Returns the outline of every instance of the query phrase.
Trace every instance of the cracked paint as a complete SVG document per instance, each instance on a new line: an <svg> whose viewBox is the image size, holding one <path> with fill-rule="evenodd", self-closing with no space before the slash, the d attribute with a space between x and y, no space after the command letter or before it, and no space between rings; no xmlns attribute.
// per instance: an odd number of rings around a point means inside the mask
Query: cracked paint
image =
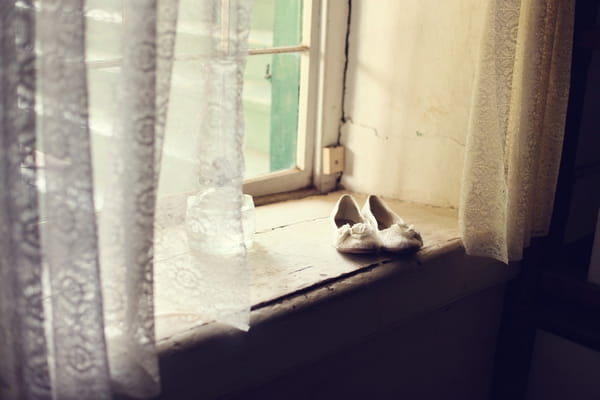
<svg viewBox="0 0 600 400"><path fill-rule="evenodd" d="M368 131L369 133L382 140L389 140L389 136L381 134L377 128L365 124L357 123L352 120L353 119L349 117L345 119L344 125L342 128L343 132L344 131L344 127L347 127L352 126L361 130Z"/></svg>

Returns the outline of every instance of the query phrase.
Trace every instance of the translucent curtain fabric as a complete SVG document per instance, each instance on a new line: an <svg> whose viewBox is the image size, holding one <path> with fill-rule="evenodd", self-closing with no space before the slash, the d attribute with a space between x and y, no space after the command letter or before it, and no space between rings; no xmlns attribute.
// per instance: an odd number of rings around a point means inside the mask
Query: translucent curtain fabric
<svg viewBox="0 0 600 400"><path fill-rule="evenodd" d="M56 2L42 1L36 20L40 49L38 76L41 112L38 129L41 150L45 156L39 172L44 186L39 205L44 222L41 226L41 245L43 261L48 275L48 281L43 294L51 296L45 313L50 341L49 369L52 377L52 391L57 399L88 398L109 399L110 395L109 369L104 337L95 209L93 199L93 184L88 116L86 68L85 63L85 28L83 14L83 2L78 0L66 0ZM29 208L35 208L37 204L30 204Z"/></svg>
<svg viewBox="0 0 600 400"><path fill-rule="evenodd" d="M521 259L523 248L529 245L530 237L548 234L563 138L569 87L574 10L574 0L493 0L489 3L468 129L459 213L459 222L464 244L468 254L491 257L506 263Z"/></svg>
<svg viewBox="0 0 600 400"><path fill-rule="evenodd" d="M35 94L36 86L34 45L35 41L33 1L23 1L18 8L13 0L0 3L0 263L0 387L0 399L51 399L50 374L47 361L49 344L45 334L42 281L42 256L40 246L38 195L36 187L36 166L35 155L36 141Z"/></svg>
<svg viewBox="0 0 600 400"><path fill-rule="evenodd" d="M110 399L115 392L135 397L149 397L159 392L158 370L154 344L153 273L153 225L159 160L166 113L177 2L166 0L129 0L125 1L127 34L119 99L123 112L115 125L117 154L123 156L115 158L115 182L110 193L116 204L108 204L99 221L95 208L88 106L84 0L44 0L36 1L3 1L0 8L0 222L0 399Z"/></svg>
<svg viewBox="0 0 600 400"><path fill-rule="evenodd" d="M128 0L123 2L121 51L122 55L116 98L117 108L111 140L110 165L96 165L111 170L110 180L104 190L104 201L100 216L100 249L102 286L104 297L104 313L107 348L114 390L139 397L148 397L159 393L159 371L155 352L154 293L154 226L160 159L169 99L169 91L178 2L169 0Z"/></svg>
<svg viewBox="0 0 600 400"><path fill-rule="evenodd" d="M197 181L192 193L188 194L182 206L185 210L175 230L163 230L159 242L163 244L157 251L156 286L157 308L163 323L175 325L185 323L191 325L217 321L245 330L249 330L250 294L241 213L244 167L243 152L244 124L242 104L243 75L247 56L247 44L253 0L182 0L196 18L188 29L195 34L193 55L181 54L182 61L176 61L174 69L187 77L195 92L201 94L200 98L190 98L189 102L198 106L189 120L197 121L184 132L179 132L192 150L189 158L196 171ZM173 238L178 235L182 238L175 243Z"/></svg>
<svg viewBox="0 0 600 400"><path fill-rule="evenodd" d="M161 389L155 347L155 310L158 297L166 300L166 314L195 316L194 323L220 321L248 330L249 292L241 216L243 168L243 120L241 96L252 0L193 0L192 8L198 11L198 53L182 55L199 62L197 87L202 99L197 111L199 122L188 138L195 155L198 186L177 213L182 215L180 231L185 234L170 236L157 221L157 214L170 215L156 200L171 85L179 2L175 0L126 0L120 13L109 16L123 25L115 101L118 107L109 136L111 156L107 159L95 155L89 108L85 0L13 0L0 3L0 355L0 399L109 399L116 393L138 398L154 397ZM185 252L163 263L154 262L157 231ZM94 181L93 167L110 170L110 182ZM93 203L96 190L104 194L101 206Z"/></svg>

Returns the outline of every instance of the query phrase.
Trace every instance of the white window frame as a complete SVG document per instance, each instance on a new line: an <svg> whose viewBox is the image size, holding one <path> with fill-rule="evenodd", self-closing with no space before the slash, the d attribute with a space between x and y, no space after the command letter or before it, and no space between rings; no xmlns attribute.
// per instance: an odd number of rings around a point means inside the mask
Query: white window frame
<svg viewBox="0 0 600 400"><path fill-rule="evenodd" d="M335 189L340 174L325 175L322 171L322 148L338 144L341 121L346 60L345 52L348 26L349 0L304 0L302 43L297 47L283 48L284 52L303 50L301 56L298 128L296 167L291 169L271 173L244 180L244 192L256 197L313 187L319 191L324 193Z"/></svg>

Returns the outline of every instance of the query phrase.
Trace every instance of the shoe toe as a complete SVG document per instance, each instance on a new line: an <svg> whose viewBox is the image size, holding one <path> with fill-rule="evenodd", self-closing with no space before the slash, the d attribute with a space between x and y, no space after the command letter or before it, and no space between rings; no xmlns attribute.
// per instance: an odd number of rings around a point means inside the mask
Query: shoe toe
<svg viewBox="0 0 600 400"><path fill-rule="evenodd" d="M356 224L351 227L350 225L345 225L337 229L334 245L338 251L345 253L367 253L376 252L380 246L374 231L366 224Z"/></svg>
<svg viewBox="0 0 600 400"><path fill-rule="evenodd" d="M380 231L380 236L382 244L382 248L386 251L393 252L409 252L418 250L423 244L421 236L418 232L411 228L407 229L398 225L394 225L387 229Z"/></svg>

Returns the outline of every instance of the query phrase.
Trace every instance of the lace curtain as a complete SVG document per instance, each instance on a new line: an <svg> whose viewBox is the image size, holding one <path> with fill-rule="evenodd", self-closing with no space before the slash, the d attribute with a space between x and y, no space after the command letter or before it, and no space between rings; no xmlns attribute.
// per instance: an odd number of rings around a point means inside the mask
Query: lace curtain
<svg viewBox="0 0 600 400"><path fill-rule="evenodd" d="M459 223L467 254L491 257L506 262L522 259L522 249L528 245L531 237L548 234L561 153L569 86L574 10L574 0L490 0L488 6L487 15L468 129L459 213Z"/></svg>
<svg viewBox="0 0 600 400"><path fill-rule="evenodd" d="M193 43L176 47L175 76L185 77L183 84L193 85L198 96L187 92L183 107L194 110L187 121L168 120L167 124L177 125L177 131L165 139L166 150L183 155L186 167L195 170L196 182L186 185L186 192L181 196L170 196L160 200L156 244L155 296L158 316L158 331L164 335L194 325L215 320L226 323L242 330L249 329L249 309L250 305L249 274L245 261L246 251L242 227L243 143L244 122L242 104L242 89L252 6L253 2L246 0L180 0L187 33L194 32L195 36ZM172 176L164 175L160 181L172 180ZM170 167L169 161L165 160L164 167Z"/></svg>
<svg viewBox="0 0 600 400"><path fill-rule="evenodd" d="M160 270L176 264L158 265L154 260L159 214L157 190L170 91L178 10L177 0L129 0L122 2L120 52L113 124L109 134L111 157L94 161L95 143L90 127L85 4L92 0L6 0L0 7L0 218L0 399L110 399L116 392L139 398L150 397L160 392L159 374L155 348L155 291L171 278L166 273L159 282ZM241 88L251 0L197 0L203 14L199 36L203 44L201 82L197 88L205 99L198 111L203 121L195 130L199 184L181 213L188 231L180 244L186 248L185 264L179 264L179 279L171 296L190 296L177 303L176 311L201 316L200 321L221 320L248 329L248 290L241 220L242 140ZM101 184L94 177L94 167L109 170L110 180ZM102 205L95 204L95 194L103 192ZM209 228L214 225L209 236L199 235Z"/></svg>

